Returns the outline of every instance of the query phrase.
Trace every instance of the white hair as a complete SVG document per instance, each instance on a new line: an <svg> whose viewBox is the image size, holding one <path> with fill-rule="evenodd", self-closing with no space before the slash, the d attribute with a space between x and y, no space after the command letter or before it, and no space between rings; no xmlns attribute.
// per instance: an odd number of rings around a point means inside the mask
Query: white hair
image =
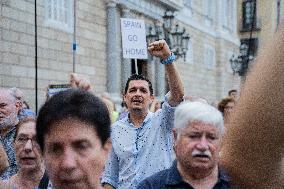
<svg viewBox="0 0 284 189"><path fill-rule="evenodd" d="M15 99L21 102L23 102L24 98L24 93L19 89L15 87L11 87L13 88L8 89L12 95Z"/></svg>
<svg viewBox="0 0 284 189"><path fill-rule="evenodd" d="M0 88L0 93L5 93L9 96L7 96L9 99L10 100L14 103L15 102L17 102L17 99L15 95L14 94L13 90L10 88Z"/></svg>
<svg viewBox="0 0 284 189"><path fill-rule="evenodd" d="M199 121L203 123L211 124L213 125L220 130L223 135L224 131L224 126L223 117L221 113L214 107L208 104L198 101L193 102L189 101L185 101L178 106L175 111L174 126L175 128L179 129L187 127L188 125L189 124L195 121Z"/></svg>

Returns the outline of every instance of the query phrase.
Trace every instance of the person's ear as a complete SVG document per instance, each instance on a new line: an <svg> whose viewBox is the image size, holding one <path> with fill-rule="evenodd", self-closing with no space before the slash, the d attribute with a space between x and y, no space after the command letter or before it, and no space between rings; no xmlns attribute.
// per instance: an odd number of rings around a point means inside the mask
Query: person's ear
<svg viewBox="0 0 284 189"><path fill-rule="evenodd" d="M19 100L18 99L15 103L15 106L17 110L17 113L22 109L23 103Z"/></svg>
<svg viewBox="0 0 284 189"><path fill-rule="evenodd" d="M152 103L154 101L155 97L156 96L152 95L150 96L151 102Z"/></svg>
<svg viewBox="0 0 284 189"><path fill-rule="evenodd" d="M126 93L124 93L123 96L123 101L126 102L125 100L126 98Z"/></svg>
<svg viewBox="0 0 284 189"><path fill-rule="evenodd" d="M173 132L172 131L173 135L174 139L173 146L174 151L176 152L176 144L178 136L178 133L176 132L178 132L176 128L172 128L174 129L172 130Z"/></svg>
<svg viewBox="0 0 284 189"><path fill-rule="evenodd" d="M106 155L107 158L108 154L110 151L112 147L112 143L110 137L105 143L103 147L104 155Z"/></svg>
<svg viewBox="0 0 284 189"><path fill-rule="evenodd" d="M173 128L172 132L173 130L174 141L178 140L177 139L177 130L178 129L174 128Z"/></svg>

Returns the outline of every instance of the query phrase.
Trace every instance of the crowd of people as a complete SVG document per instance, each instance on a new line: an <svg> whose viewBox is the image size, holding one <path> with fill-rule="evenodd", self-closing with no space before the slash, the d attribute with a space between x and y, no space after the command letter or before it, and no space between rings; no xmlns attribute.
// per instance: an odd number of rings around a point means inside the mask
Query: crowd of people
<svg viewBox="0 0 284 189"><path fill-rule="evenodd" d="M170 50L166 42L162 40L151 43L148 48L150 54L160 58L165 68L170 91L165 96L161 103L154 95L151 82L143 76L135 74L129 77L124 90L122 111L118 113L114 104L107 93L97 96L91 93L91 83L82 76L74 73L70 75L70 83L72 88L58 93L49 98L40 109L37 115L25 105L23 92L16 88L8 89L0 88L0 188L15 189L32 189L36 188L45 189L101 189L168 189L172 188L185 189L214 189L245 188L283 188L283 181L284 111L283 101L284 93L284 60L284 29L275 39L279 45L265 49L257 60L257 65L249 75L239 98L237 89L231 90L226 98L222 99L216 107L212 106L205 99L185 95L182 81L175 60L175 56Z"/></svg>

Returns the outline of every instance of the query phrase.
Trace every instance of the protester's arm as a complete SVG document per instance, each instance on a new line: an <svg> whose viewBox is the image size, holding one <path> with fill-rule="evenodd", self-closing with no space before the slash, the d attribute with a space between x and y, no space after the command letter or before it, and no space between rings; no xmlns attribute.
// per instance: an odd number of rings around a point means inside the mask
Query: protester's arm
<svg viewBox="0 0 284 189"><path fill-rule="evenodd" d="M0 176L6 168L9 167L9 163L7 155L5 150L2 144L0 144Z"/></svg>
<svg viewBox="0 0 284 189"><path fill-rule="evenodd" d="M170 92L169 103L171 106L176 106L181 102L183 101L184 91L183 85L181 79L181 78L177 69L175 63L168 65L165 66L167 74L169 87L170 88Z"/></svg>
<svg viewBox="0 0 284 189"><path fill-rule="evenodd" d="M281 168L281 157L284 147L284 56L284 30L282 29L280 33L276 34L274 40L268 45L263 48L256 60L253 64L254 66L246 79L244 87L234 113L228 127L227 133L225 137L222 155L222 160L237 188L264 189L279 189L284 187L283 167Z"/></svg>
<svg viewBox="0 0 284 189"><path fill-rule="evenodd" d="M106 183L103 185L103 188L106 189L115 189L113 186Z"/></svg>
<svg viewBox="0 0 284 189"><path fill-rule="evenodd" d="M149 111L153 112L153 114L156 110L156 104L159 103L158 99L155 97L150 107Z"/></svg>
<svg viewBox="0 0 284 189"><path fill-rule="evenodd" d="M118 158L113 149L114 148L112 148L107 161L105 165L105 168L101 182L104 188L105 189L114 189L117 187L118 183L119 169L119 165Z"/></svg>
<svg viewBox="0 0 284 189"><path fill-rule="evenodd" d="M176 62L172 62L172 63L165 65L166 74L168 78L168 82L170 90L169 104L172 106L177 106L183 99L184 93L184 89L180 75L176 66ZM171 56L171 52L165 40L160 40L150 44L148 48L150 54L157 57L161 58L161 60L165 60Z"/></svg>
<svg viewBox="0 0 284 189"><path fill-rule="evenodd" d="M69 81L72 88L79 88L83 89L87 91L91 91L91 85L89 80L84 76L79 74L73 73L71 73L70 76L70 81Z"/></svg>

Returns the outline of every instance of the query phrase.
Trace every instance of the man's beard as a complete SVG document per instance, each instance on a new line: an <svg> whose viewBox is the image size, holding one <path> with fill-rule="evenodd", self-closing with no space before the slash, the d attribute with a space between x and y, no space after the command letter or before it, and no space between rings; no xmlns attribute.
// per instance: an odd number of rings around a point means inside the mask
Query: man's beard
<svg viewBox="0 0 284 189"><path fill-rule="evenodd" d="M17 124L18 120L17 114L13 113L11 113L8 117L4 118L0 121L0 129L5 129L9 127L14 126Z"/></svg>

